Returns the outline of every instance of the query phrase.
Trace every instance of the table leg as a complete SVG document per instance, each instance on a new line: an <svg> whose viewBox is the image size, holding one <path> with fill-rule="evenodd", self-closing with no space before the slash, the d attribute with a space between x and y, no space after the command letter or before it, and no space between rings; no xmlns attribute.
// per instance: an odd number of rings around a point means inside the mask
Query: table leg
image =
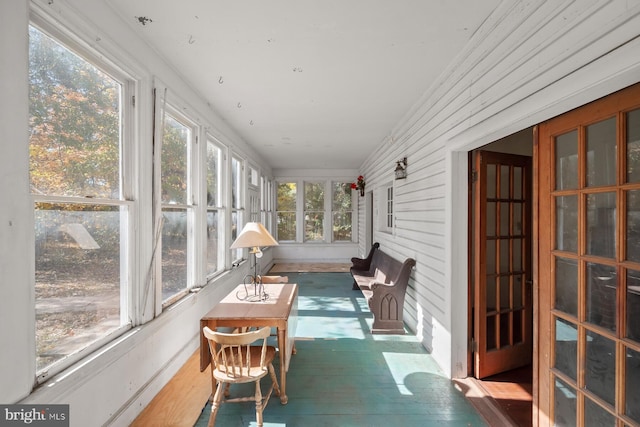
<svg viewBox="0 0 640 427"><path fill-rule="evenodd" d="M287 350L287 332L285 328L278 328L278 348L280 367L280 396L281 404L287 404L288 400L286 393L286 364L285 357Z"/></svg>

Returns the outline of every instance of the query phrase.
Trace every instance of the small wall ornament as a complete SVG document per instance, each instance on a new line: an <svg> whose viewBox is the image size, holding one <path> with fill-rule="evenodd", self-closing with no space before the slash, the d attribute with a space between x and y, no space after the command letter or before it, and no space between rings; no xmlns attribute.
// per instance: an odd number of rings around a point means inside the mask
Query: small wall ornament
<svg viewBox="0 0 640 427"><path fill-rule="evenodd" d="M358 177L356 182L351 184L351 188L357 190L359 190L360 194L360 196L364 196L365 185L366 185L364 178L362 175L358 176Z"/></svg>

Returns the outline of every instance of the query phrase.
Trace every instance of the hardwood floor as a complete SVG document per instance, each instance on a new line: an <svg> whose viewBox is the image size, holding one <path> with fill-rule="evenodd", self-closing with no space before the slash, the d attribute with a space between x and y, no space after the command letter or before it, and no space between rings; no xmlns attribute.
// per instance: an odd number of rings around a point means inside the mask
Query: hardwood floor
<svg viewBox="0 0 640 427"><path fill-rule="evenodd" d="M156 396L130 426L137 427L156 427L161 426L170 427L193 427L200 415L211 394L210 369L200 373L200 362L199 351L196 351L187 362Z"/></svg>
<svg viewBox="0 0 640 427"><path fill-rule="evenodd" d="M527 366L493 376L477 381L479 385L500 407L504 412L513 422L517 427L528 427L532 425L532 366Z"/></svg>

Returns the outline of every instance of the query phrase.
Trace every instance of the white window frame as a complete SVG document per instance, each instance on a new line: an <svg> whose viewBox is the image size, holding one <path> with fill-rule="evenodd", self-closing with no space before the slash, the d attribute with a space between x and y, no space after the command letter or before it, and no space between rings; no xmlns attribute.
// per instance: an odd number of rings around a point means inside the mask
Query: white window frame
<svg viewBox="0 0 640 427"><path fill-rule="evenodd" d="M228 148L216 138L207 132L205 136L204 153L203 157L205 165L203 168L204 172L204 181L203 189L205 193L203 196L204 203L200 203L204 208L203 216L204 218L204 231L203 236L208 236L208 214L211 212L217 212L218 228L218 237L216 271L208 271L207 267L208 259L208 255L205 256L203 260L204 271L207 283L226 269L226 254L227 254L225 237L228 232L226 213L227 199L229 185L227 170ZM208 190L208 154L209 145L220 151L220 157L218 160L218 180L217 197L213 205L209 205ZM205 247L208 247L207 237L205 237L204 242Z"/></svg>
<svg viewBox="0 0 640 427"><path fill-rule="evenodd" d="M378 205L379 218L378 219L378 230L381 232L392 234L394 229L395 221L394 212L395 208L394 203L394 190L393 183L389 183L386 185L381 186L379 190Z"/></svg>
<svg viewBox="0 0 640 427"><path fill-rule="evenodd" d="M199 152L198 148L200 127L196 124L196 120L192 118L177 106L181 102L172 100L164 106L164 115L168 114L178 122L191 130L191 139L188 143L187 152L187 186L186 195L187 199L185 203L164 203L160 194L161 214L165 209L182 209L186 210L187 226L187 268L186 286L182 289L165 300L162 296L162 250L156 251L160 271L157 276L161 279L156 281L156 294L161 303L163 310L188 294L191 289L196 286L197 278L197 265L196 254L197 254L195 234L197 195L200 182L199 175ZM159 171L159 176L162 177L162 171ZM160 192L163 186L160 182Z"/></svg>
<svg viewBox="0 0 640 427"><path fill-rule="evenodd" d="M131 279L130 271L135 263L134 258L136 250L134 213L138 205L134 198L134 183L131 177L135 176L134 157L136 152L134 141L135 116L133 100L137 91L137 84L135 78L109 60L101 53L97 52L65 29L52 24L35 12L30 18L29 24L84 60L100 70L121 84L121 123L120 194L119 198L110 199L70 196L61 196L38 194L32 194L33 203L54 203L110 206L124 208L127 212L121 217L120 228L121 261L120 272L120 326L80 349L36 372L36 384L41 384L54 375L62 371L121 335L132 328L136 308L129 304L135 291L135 284ZM34 347L36 338L34 334L32 338ZM36 354L32 356L34 367Z"/></svg>

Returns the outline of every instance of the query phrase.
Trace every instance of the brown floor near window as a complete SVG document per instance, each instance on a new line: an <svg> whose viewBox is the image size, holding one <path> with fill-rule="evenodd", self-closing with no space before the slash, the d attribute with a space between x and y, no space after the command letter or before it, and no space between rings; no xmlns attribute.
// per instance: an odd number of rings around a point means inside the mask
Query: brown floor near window
<svg viewBox="0 0 640 427"><path fill-rule="evenodd" d="M514 425L521 427L530 427L532 424L532 365L525 367L516 369L477 381L480 388L497 403L507 416L513 421Z"/></svg>

